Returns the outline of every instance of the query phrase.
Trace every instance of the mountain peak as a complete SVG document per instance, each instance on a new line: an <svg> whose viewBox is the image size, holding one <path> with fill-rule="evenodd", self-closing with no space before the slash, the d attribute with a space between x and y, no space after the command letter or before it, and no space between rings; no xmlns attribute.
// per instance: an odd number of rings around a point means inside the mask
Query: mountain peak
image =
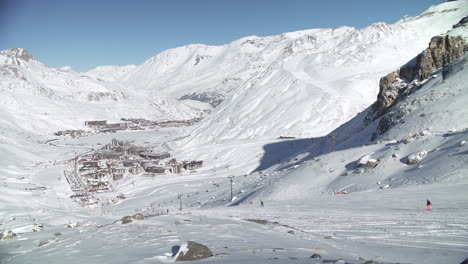
<svg viewBox="0 0 468 264"><path fill-rule="evenodd" d="M36 60L36 58L30 54L27 50L20 48L11 48L11 49L0 51L0 55L6 56L6 57L14 59L20 59L24 61L28 62L31 60Z"/></svg>

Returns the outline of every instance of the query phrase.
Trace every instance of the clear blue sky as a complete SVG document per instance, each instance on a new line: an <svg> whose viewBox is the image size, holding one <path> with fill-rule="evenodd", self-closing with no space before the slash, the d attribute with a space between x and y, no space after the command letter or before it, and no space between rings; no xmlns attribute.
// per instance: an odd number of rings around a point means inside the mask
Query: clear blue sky
<svg viewBox="0 0 468 264"><path fill-rule="evenodd" d="M51 67L60 67L68 65L79 71L86 71L100 65L116 65L141 64L147 59L164 50L193 43L216 45L226 44L239 38L251 35L265 36L312 28L335 27L344 25L362 28L376 22L394 23L405 15L416 16L432 5L440 3L444 0L268 0L108 0L0 0L0 50L16 47L25 48L42 62Z"/></svg>

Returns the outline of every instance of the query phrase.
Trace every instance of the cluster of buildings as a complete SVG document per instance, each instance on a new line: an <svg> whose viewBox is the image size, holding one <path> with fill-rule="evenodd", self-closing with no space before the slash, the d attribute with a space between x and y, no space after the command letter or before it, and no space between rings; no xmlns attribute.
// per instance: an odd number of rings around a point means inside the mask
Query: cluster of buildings
<svg viewBox="0 0 468 264"><path fill-rule="evenodd" d="M59 136L68 136L73 138L85 136L91 135L92 133L91 131L81 130L62 130L64 131L59 131L55 133L54 134L54 135Z"/></svg>
<svg viewBox="0 0 468 264"><path fill-rule="evenodd" d="M120 141L114 138L111 143L105 145L99 150L77 157L75 164L76 173L87 186L87 191L103 191L112 189L111 182L119 180L130 174L142 174L152 176L166 174L178 174L185 170L195 170L203 166L203 161L188 161L178 162L175 158L169 159L172 156L167 152L151 152L151 149L147 147L136 146L127 141Z"/></svg>
<svg viewBox="0 0 468 264"><path fill-rule="evenodd" d="M141 118L123 118L120 120L131 122L139 127L145 128L145 127L149 128L164 127L173 127L190 126L197 122L198 122L203 118L196 118L188 120L178 120L160 121L156 121L148 120Z"/></svg>
<svg viewBox="0 0 468 264"><path fill-rule="evenodd" d="M85 125L90 129L86 130L65 130L54 133L57 136L68 136L74 138L78 137L87 136L99 133L114 133L118 131L129 130L137 130L141 129L139 126L131 123L109 123L105 120L100 121L85 121Z"/></svg>
<svg viewBox="0 0 468 264"><path fill-rule="evenodd" d="M201 118L196 118L191 120L169 121L154 121L138 118L140 119L128 119L122 118L121 120L125 122L117 123L108 123L107 120L103 120L85 121L85 126L89 128L89 130L65 130L54 133L57 136L68 136L74 138L76 137L87 136L98 133L114 133L119 131L130 130L142 130L150 128L167 127L171 127L190 126L197 122L201 120Z"/></svg>
<svg viewBox="0 0 468 264"><path fill-rule="evenodd" d="M134 124L125 122L121 123L107 123L107 120L103 120L101 121L85 121L85 126L86 126L95 130L99 132L104 133L115 132L125 130L137 130L141 129L139 126Z"/></svg>

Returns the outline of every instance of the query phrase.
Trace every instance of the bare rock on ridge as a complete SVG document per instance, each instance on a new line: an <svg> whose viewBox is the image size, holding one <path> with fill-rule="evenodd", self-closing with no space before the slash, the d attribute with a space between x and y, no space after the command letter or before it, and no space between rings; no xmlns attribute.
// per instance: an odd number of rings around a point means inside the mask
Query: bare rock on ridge
<svg viewBox="0 0 468 264"><path fill-rule="evenodd" d="M180 248L175 261L177 262L182 261L193 261L208 258L212 256L213 256L213 254L211 250L206 246L202 244L192 241L188 241L187 243L182 245Z"/></svg>

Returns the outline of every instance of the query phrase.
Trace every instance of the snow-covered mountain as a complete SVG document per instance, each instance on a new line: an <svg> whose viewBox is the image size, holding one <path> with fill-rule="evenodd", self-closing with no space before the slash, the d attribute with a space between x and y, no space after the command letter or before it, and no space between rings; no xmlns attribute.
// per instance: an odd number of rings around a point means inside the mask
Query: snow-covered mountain
<svg viewBox="0 0 468 264"><path fill-rule="evenodd" d="M344 27L332 29L317 29L301 31L266 37L247 37L222 46L190 45L165 51L137 66L103 66L85 73L78 73L67 67L56 69L46 67L22 49L2 50L0 62L1 66L2 108L14 120L29 120L20 128L38 132L48 132L68 128L78 128L84 120L95 119L118 120L123 117L155 119L189 119L200 116L207 107L189 101L200 101L218 108L191 134L196 134L200 142L238 138L269 138L285 135L300 137L324 135L371 104L377 93L376 85L380 77L412 58L423 49L432 36L446 32L467 13L467 1L455 1L432 7L418 17L406 18L393 25L377 23L363 29Z"/></svg>
<svg viewBox="0 0 468 264"><path fill-rule="evenodd" d="M309 30L268 37L247 37L224 46L191 45L163 52L139 66L99 67L87 73L77 73L68 67L49 69L21 48L0 52L0 256L0 263L173 263L181 248L186 251L187 240L206 244L214 252L212 257L198 263L461 263L468 254L466 195L468 107L467 59L468 27L467 22L468 1L454 1L432 7L418 17L404 19L393 25L378 23L363 29L346 28ZM195 171L149 177L127 173L123 179L112 181L112 191L92 194L96 204L82 207L71 200L73 193L64 171L73 171L77 157L110 142L113 138L132 141L139 146L166 146L177 159L204 160L203 166ZM116 120L122 117L144 117L158 119L182 119L198 116L205 108L213 112L193 127L103 134L72 139L52 137L49 132L65 128L76 128L86 119ZM137 211L146 217L124 225L121 219ZM426 211L426 198L433 202L434 210Z"/></svg>
<svg viewBox="0 0 468 264"><path fill-rule="evenodd" d="M112 121L117 121L121 118L131 118L136 117L157 120L185 120L200 117L206 107L197 108L192 104L187 104L168 97L162 97L155 95L150 97L119 85L114 84L108 81L111 77L129 70L131 66L119 68L115 67L98 67L99 73L88 72L88 75L74 71L69 67L64 67L57 69L49 68L37 60L25 50L15 48L0 52L0 110L2 114L2 128L12 128L18 131L26 131L38 134L50 134L56 131L66 129L78 129L82 127L85 120L106 119ZM107 73L105 77L100 75L103 71Z"/></svg>
<svg viewBox="0 0 468 264"><path fill-rule="evenodd" d="M121 81L127 86L145 93L162 93L174 98L185 98L206 101L224 99L211 115L191 134L201 143L223 140L245 138L274 138L282 135L304 137L324 135L374 102L378 89L379 78L403 64L423 50L432 37L446 32L464 16L468 10L466 1L457 1L432 7L419 16L402 20L395 24L377 23L363 29L344 27L329 29L317 29L294 32L268 37L246 37L223 46L190 45L166 51L150 59L130 72Z"/></svg>

